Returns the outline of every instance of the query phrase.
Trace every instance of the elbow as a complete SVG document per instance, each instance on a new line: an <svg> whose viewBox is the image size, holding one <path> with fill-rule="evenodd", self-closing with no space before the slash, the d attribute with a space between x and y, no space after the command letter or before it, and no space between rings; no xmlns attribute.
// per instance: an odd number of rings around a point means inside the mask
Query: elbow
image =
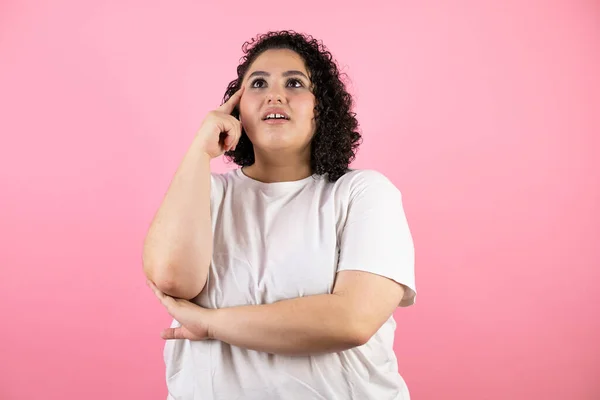
<svg viewBox="0 0 600 400"><path fill-rule="evenodd" d="M356 328L349 333L349 341L353 347L358 347L364 345L371 339L373 335L372 331L364 328Z"/></svg>
<svg viewBox="0 0 600 400"><path fill-rule="evenodd" d="M203 289L206 282L191 281L186 283L181 279L171 276L167 276L165 277L159 277L154 283L160 291L172 297L188 300L191 300L198 296Z"/></svg>
<svg viewBox="0 0 600 400"><path fill-rule="evenodd" d="M351 347L358 347L364 345L371 339L375 332L369 324L361 321L353 316L346 319L345 328L346 326L345 332L344 339L347 344Z"/></svg>
<svg viewBox="0 0 600 400"><path fill-rule="evenodd" d="M346 331L351 343L356 347L364 345L371 340L371 339L378 331L382 325L379 321L375 320L371 314L358 310L355 308L350 310L346 315L346 322L345 326L349 328Z"/></svg>
<svg viewBox="0 0 600 400"><path fill-rule="evenodd" d="M350 306L347 302L342 302L342 306L335 309L331 315L336 321L335 325L337 328L338 337L344 347L351 348L362 346L366 344L373 336L376 332L378 328L373 326L372 318L354 306Z"/></svg>
<svg viewBox="0 0 600 400"><path fill-rule="evenodd" d="M197 276L198 274L185 273L186 270L176 267L171 264L150 262L144 259L143 266L143 270L146 278L152 281L160 291L172 297L189 300L197 297L204 288L207 277Z"/></svg>

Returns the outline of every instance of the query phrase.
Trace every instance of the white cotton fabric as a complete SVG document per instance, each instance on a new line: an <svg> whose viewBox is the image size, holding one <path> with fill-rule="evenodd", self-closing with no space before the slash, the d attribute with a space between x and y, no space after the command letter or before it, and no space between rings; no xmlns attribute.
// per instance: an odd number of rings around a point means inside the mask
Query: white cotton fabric
<svg viewBox="0 0 600 400"><path fill-rule="evenodd" d="M211 173L211 210L214 238L213 257L205 289L194 301L203 307L214 308L264 304L297 297L331 293L336 273L343 270L361 270L384 276L405 286L405 294L399 306L412 306L416 297L413 242L403 207L401 193L386 176L374 170L351 170L334 183L318 175L291 182L263 183L248 177L239 168L225 173ZM169 400L350 400L409 400L409 393L405 382L398 372L397 361L393 348L396 321L391 317L365 345L337 353L309 356L282 356L240 348L215 340L204 341L170 340L165 343L164 356ZM174 319L172 327L180 326Z"/></svg>

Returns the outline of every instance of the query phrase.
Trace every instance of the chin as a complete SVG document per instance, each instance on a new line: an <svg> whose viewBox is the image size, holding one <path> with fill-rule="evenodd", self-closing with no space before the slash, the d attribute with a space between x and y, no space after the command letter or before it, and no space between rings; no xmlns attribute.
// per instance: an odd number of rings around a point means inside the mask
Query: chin
<svg viewBox="0 0 600 400"><path fill-rule="evenodd" d="M267 141L261 141L258 146L262 150L271 152L280 151L296 147L294 145L294 144L284 140L271 140Z"/></svg>
<svg viewBox="0 0 600 400"><path fill-rule="evenodd" d="M296 141L292 132L288 132L281 130L266 130L255 135L249 136L253 144L254 144L261 148L283 148L293 146Z"/></svg>

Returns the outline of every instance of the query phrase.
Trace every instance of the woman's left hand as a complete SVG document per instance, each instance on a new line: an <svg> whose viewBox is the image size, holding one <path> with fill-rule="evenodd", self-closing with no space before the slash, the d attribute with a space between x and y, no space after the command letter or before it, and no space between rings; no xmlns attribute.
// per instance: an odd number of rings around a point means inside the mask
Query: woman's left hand
<svg viewBox="0 0 600 400"><path fill-rule="evenodd" d="M181 327L173 328L168 328L162 331L161 336L164 339L176 339L205 340L211 338L209 326L206 322L206 315L210 310L201 307L187 300L174 298L160 291L152 281L147 280L147 283L157 297L170 315L181 324Z"/></svg>

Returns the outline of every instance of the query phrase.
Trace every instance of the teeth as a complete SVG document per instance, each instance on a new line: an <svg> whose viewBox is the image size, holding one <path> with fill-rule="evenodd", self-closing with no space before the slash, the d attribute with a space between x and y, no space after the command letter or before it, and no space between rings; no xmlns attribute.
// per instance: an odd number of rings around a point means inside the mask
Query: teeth
<svg viewBox="0 0 600 400"><path fill-rule="evenodd" d="M287 119L284 115L280 114L276 114L275 113L267 115L265 119Z"/></svg>

